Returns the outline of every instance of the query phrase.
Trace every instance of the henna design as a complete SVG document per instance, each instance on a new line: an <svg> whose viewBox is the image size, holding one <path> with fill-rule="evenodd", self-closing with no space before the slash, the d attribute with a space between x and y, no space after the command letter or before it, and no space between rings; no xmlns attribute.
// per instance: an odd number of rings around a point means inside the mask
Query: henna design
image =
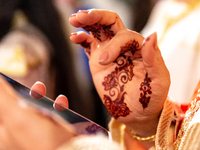
<svg viewBox="0 0 200 150"><path fill-rule="evenodd" d="M110 37L114 37L114 33L113 32L111 29L111 24L110 26L102 25L102 28L105 34Z"/></svg>
<svg viewBox="0 0 200 150"><path fill-rule="evenodd" d="M137 41L133 40L134 41L131 41L125 44L125 46L121 47L121 49L120 56L124 56L126 52L130 52L133 56L138 49L139 51L139 43Z"/></svg>
<svg viewBox="0 0 200 150"><path fill-rule="evenodd" d="M117 66L114 71L113 71L105 77L104 78L104 82L101 84L104 86L104 90L107 91L109 91L109 95L104 95L103 100L104 98L104 104L110 114L116 119L121 116L124 117L130 114L131 111L130 110L127 106L127 105L124 101L126 92L124 91L124 87L127 82L132 80L133 76L134 76L133 71L134 66L133 62L133 58L132 56L134 55L135 51L139 50L139 44L137 41L133 40L125 44L125 46L121 47L121 51L119 57L113 62L117 64Z"/></svg>
<svg viewBox="0 0 200 150"><path fill-rule="evenodd" d="M92 33L94 37L95 38L96 38L100 41L101 41L101 37L100 32L101 27L96 23L93 25L88 25L82 28L85 30Z"/></svg>
<svg viewBox="0 0 200 150"><path fill-rule="evenodd" d="M110 38L114 36L114 34L112 30L111 29L111 25L109 26L99 24L95 23L94 25L88 25L82 28L85 30L92 33L94 37L95 39L96 37L99 41L103 41L101 39L101 35L100 33L102 33L99 31L103 30L104 34L106 34L109 38L110 36Z"/></svg>
<svg viewBox="0 0 200 150"><path fill-rule="evenodd" d="M98 126L94 124L92 124L92 125L87 127L86 130L88 133L96 133L100 130L102 129Z"/></svg>
<svg viewBox="0 0 200 150"><path fill-rule="evenodd" d="M91 54L91 47L90 43L89 43L85 41L79 44L84 48L85 48L85 52L89 55Z"/></svg>
<svg viewBox="0 0 200 150"><path fill-rule="evenodd" d="M140 91L143 91L143 93L140 93L140 97L139 100L143 107L144 110L148 105L150 101L151 97L146 95L148 94L152 94L151 88L150 84L151 80L148 76L148 74L147 72L145 76L144 83L143 81L140 85Z"/></svg>
<svg viewBox="0 0 200 150"><path fill-rule="evenodd" d="M80 43L82 47L86 48L91 49L90 43L89 43L85 41L81 43Z"/></svg>

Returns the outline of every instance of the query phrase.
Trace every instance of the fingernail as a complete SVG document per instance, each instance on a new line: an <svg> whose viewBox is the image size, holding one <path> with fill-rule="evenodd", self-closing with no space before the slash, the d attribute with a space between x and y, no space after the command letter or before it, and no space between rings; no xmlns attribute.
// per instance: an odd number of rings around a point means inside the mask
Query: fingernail
<svg viewBox="0 0 200 150"><path fill-rule="evenodd" d="M141 47L141 48L144 47L145 43L145 39L144 39L142 44Z"/></svg>
<svg viewBox="0 0 200 150"><path fill-rule="evenodd" d="M84 13L88 13L90 11L86 10L80 10L77 12L81 13L79 12Z"/></svg>
<svg viewBox="0 0 200 150"><path fill-rule="evenodd" d="M30 97L33 97L35 99L39 99L43 97L43 96L34 91L31 90L29 94L32 96Z"/></svg>
<svg viewBox="0 0 200 150"><path fill-rule="evenodd" d="M71 37L77 35L76 31L75 33L71 33L70 36Z"/></svg>
<svg viewBox="0 0 200 150"><path fill-rule="evenodd" d="M142 44L141 49L144 45L145 47L145 43L150 40L150 36L149 36L145 38Z"/></svg>
<svg viewBox="0 0 200 150"><path fill-rule="evenodd" d="M68 108L68 103L67 98L63 95L59 95L56 99L53 105L54 108L59 111L62 111ZM59 101L62 101L60 102L58 102L58 99L59 97Z"/></svg>
<svg viewBox="0 0 200 150"><path fill-rule="evenodd" d="M149 36L145 38L145 42L146 42L150 40L150 36Z"/></svg>
<svg viewBox="0 0 200 150"><path fill-rule="evenodd" d="M154 41L153 45L155 50L158 50L157 39L157 33L155 31L152 35Z"/></svg>
<svg viewBox="0 0 200 150"><path fill-rule="evenodd" d="M106 52L102 52L104 53L99 57L98 62L100 63L104 62L109 58L109 54L108 51L104 51Z"/></svg>
<svg viewBox="0 0 200 150"><path fill-rule="evenodd" d="M74 13L70 15L70 19L72 17L74 17L78 14Z"/></svg>

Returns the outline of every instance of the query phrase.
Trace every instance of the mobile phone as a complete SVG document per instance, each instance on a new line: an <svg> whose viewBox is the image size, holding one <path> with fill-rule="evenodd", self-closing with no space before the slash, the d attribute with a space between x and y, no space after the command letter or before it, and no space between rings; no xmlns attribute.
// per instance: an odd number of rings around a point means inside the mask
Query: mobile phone
<svg viewBox="0 0 200 150"><path fill-rule="evenodd" d="M27 87L11 78L0 72L0 75L4 77L7 82L14 88L16 92L22 96L25 100L26 101L35 107L37 107L40 109L44 109L50 113L54 113L54 114L59 116L69 123L73 125L76 130L78 134L103 134L109 137L109 131L92 121L85 117L69 109L65 109L62 111L58 111L53 108L54 101L49 98L45 96L41 96L41 95L33 91L32 91ZM39 95L40 99L36 99L31 96L30 93L31 92L38 95ZM61 106L59 105L59 107L63 107Z"/></svg>

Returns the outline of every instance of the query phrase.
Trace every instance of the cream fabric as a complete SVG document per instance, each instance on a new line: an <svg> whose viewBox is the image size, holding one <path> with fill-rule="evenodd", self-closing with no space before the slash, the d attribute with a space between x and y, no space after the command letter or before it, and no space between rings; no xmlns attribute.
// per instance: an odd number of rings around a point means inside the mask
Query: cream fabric
<svg viewBox="0 0 200 150"><path fill-rule="evenodd" d="M102 135L95 135L91 136L83 135L75 138L74 138L63 145L59 148L56 150L121 150L120 146L116 143L108 139L109 138Z"/></svg>
<svg viewBox="0 0 200 150"><path fill-rule="evenodd" d="M163 108L159 122L157 129L155 145L156 145L156 150L169 150L173 149L173 133L170 133L170 128L174 129L173 128L171 125L172 121L174 121L176 119L174 113L175 115L175 106L172 101L166 100L165 105L164 103L164 108ZM171 131L174 132L174 131L175 130Z"/></svg>

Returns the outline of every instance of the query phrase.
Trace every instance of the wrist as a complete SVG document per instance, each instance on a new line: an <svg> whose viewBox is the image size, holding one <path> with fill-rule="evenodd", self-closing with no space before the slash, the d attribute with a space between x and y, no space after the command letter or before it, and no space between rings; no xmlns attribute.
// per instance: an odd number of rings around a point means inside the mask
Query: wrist
<svg viewBox="0 0 200 150"><path fill-rule="evenodd" d="M151 117L151 118L149 117L141 119L139 121L126 124L126 130L130 133L128 134L133 134L139 137L143 138L150 137L156 134L158 124L161 112L160 113L155 116L156 117Z"/></svg>
<svg viewBox="0 0 200 150"><path fill-rule="evenodd" d="M127 137L125 141L125 147L126 145L127 149L131 149L131 147L133 147L132 143L137 143L137 145L140 145L141 149L149 149L155 146L156 130L150 130L152 131L144 129L144 131L147 131L145 132L149 134L145 134L142 132L140 132L137 130L138 133L134 133L136 132L127 128L129 127L126 127L125 131L125 135L123 136ZM139 133L140 135L137 134Z"/></svg>

